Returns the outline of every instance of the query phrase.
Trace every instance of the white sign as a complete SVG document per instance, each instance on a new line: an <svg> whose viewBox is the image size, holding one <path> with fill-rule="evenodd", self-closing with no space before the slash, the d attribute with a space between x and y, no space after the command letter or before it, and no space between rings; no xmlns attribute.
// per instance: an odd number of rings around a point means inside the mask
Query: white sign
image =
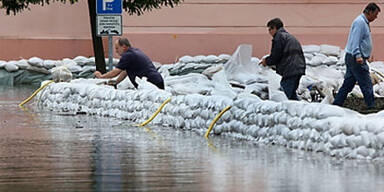
<svg viewBox="0 0 384 192"><path fill-rule="evenodd" d="M99 36L121 36L122 34L122 16L120 15L97 15L96 29L98 37Z"/></svg>

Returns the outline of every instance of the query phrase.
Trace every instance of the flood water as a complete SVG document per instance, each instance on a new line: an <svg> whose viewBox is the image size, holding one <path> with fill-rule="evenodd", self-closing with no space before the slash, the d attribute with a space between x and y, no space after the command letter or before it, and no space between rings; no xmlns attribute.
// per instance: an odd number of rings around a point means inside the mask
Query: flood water
<svg viewBox="0 0 384 192"><path fill-rule="evenodd" d="M32 103L27 103L25 109L18 107L19 103L30 96L37 87L24 86L8 87L0 87L0 191L145 191L257 191L277 192L284 191L299 192L342 191L346 192L377 191L384 191L384 160L341 160L319 153L308 152L277 146L267 146L244 140L237 140L230 137L214 136L208 141L200 134L189 131L157 126L135 127L133 123L111 118L82 115L74 115L40 111Z"/></svg>

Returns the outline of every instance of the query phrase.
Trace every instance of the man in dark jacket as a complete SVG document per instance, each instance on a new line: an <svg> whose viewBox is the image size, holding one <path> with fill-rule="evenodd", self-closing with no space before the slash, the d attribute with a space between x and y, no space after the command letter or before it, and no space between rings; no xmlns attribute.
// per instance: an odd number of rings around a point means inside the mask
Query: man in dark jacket
<svg viewBox="0 0 384 192"><path fill-rule="evenodd" d="M261 64L265 66L270 66L275 65L277 73L282 76L280 84L282 88L288 99L293 100L298 100L298 95L297 97L296 91L299 85L300 79L302 75L305 75L305 71L306 65L304 56L300 42L292 35L287 32L283 27L283 22L278 18L270 20L267 24L269 34L273 37L272 42L272 46L270 55L266 58L261 61Z"/></svg>

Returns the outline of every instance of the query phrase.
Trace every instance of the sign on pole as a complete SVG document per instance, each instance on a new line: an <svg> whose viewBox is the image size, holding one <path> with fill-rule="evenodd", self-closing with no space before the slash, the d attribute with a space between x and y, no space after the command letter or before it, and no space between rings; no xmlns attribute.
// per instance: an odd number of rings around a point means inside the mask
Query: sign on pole
<svg viewBox="0 0 384 192"><path fill-rule="evenodd" d="M122 34L122 0L97 0L96 7L97 18L96 19L96 27L97 35L100 36L121 36Z"/></svg>
<svg viewBox="0 0 384 192"><path fill-rule="evenodd" d="M99 14L109 14L111 15L122 14L122 0L97 0L96 9L96 13Z"/></svg>
<svg viewBox="0 0 384 192"><path fill-rule="evenodd" d="M109 71L111 71L113 67L112 65L113 59L113 51L112 36L121 36L122 34L122 0L97 0L96 7L97 18L96 19L96 27L97 35L100 36L108 36L109 62Z"/></svg>
<svg viewBox="0 0 384 192"><path fill-rule="evenodd" d="M120 15L97 15L97 20L96 24L97 34L99 36L121 36L122 34L122 16Z"/></svg>

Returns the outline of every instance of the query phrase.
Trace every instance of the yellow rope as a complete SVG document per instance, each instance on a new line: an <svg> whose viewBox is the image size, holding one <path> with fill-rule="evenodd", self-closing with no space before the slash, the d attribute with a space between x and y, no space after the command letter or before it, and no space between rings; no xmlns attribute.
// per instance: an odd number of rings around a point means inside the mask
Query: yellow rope
<svg viewBox="0 0 384 192"><path fill-rule="evenodd" d="M158 114L162 109L171 99L172 98L168 98L157 110L152 116L153 117L151 117L146 121L139 125L139 126L143 126L147 124L153 120Z"/></svg>
<svg viewBox="0 0 384 192"><path fill-rule="evenodd" d="M21 107L28 102L39 92L45 87L49 84L55 82L53 81L54 80L50 81L45 84L35 91L31 96L21 103L18 105Z"/></svg>
<svg viewBox="0 0 384 192"><path fill-rule="evenodd" d="M210 125L207 132L206 131L205 138L207 138L208 140L209 134L211 131L214 125L217 121L225 112L231 108L231 106L229 106L227 107L216 116L214 120Z"/></svg>

